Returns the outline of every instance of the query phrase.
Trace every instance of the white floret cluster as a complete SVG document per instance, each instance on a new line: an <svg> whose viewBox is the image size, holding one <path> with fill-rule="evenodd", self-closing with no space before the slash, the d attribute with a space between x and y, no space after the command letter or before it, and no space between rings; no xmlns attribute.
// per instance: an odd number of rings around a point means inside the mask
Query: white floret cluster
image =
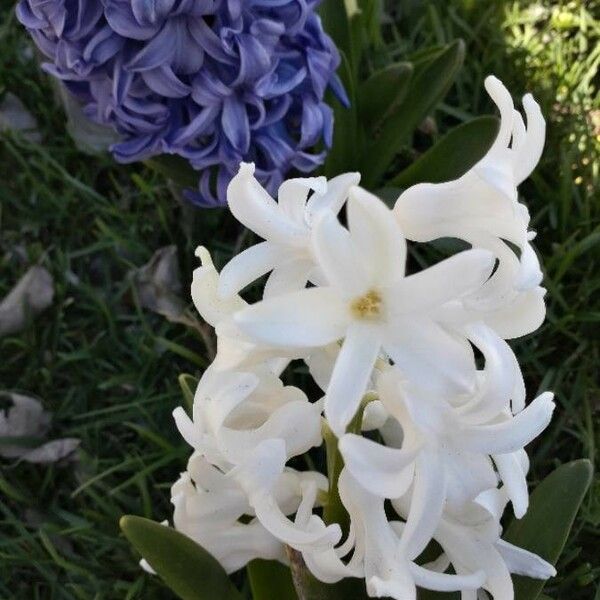
<svg viewBox="0 0 600 600"><path fill-rule="evenodd" d="M255 180L253 164L243 164L228 188L229 207L236 218L264 240L235 256L218 274L206 249L197 250L203 264L193 273L192 296L200 315L216 329L218 353L197 387L191 416L181 407L174 414L179 431L194 451L186 470L172 488L175 527L201 544L232 573L256 557L287 562L289 548L300 554L315 578L330 584L347 577L364 578L369 596L415 599L418 587L441 591L461 591L465 600L489 595L498 600L514 598L511 572L545 579L555 574L552 566L534 554L503 541L500 520L508 503L519 519L528 509L528 456L523 448L549 424L554 406L552 393L545 392L527 404L520 364L506 340L534 332L546 317L541 269L533 248L527 208L518 201L517 188L538 163L546 129L539 107L529 94L523 98L527 126L501 81L488 76L485 87L501 112L501 125L496 140L484 158L459 179L447 183L414 185L400 195L393 209L359 186L359 173L343 174L329 181L322 177L291 179L281 185L276 202ZM430 243L445 237L462 241L463 250L426 268L407 271L407 243ZM299 468L310 449L321 446L325 435L336 441L344 463L339 477ZM311 401L301 388L283 384L281 376L291 361L303 360L323 396ZM349 515L349 527L324 519L324 508L336 499ZM268 273L261 300L251 303L241 297L242 290ZM434 539L440 551L435 561L423 564L422 554Z"/></svg>

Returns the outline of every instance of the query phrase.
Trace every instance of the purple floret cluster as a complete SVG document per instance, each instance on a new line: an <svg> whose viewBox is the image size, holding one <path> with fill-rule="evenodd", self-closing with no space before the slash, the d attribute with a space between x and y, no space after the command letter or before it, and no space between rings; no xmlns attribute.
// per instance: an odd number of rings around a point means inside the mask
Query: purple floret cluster
<svg viewBox="0 0 600 600"><path fill-rule="evenodd" d="M194 201L206 207L224 203L226 187L242 160L255 162L257 178L273 193L291 169L309 173L322 163L332 138L333 118L331 107L323 101L328 86L344 104L348 101L335 72L341 59L331 39L325 34L315 10L319 0L19 0L17 15L49 62L43 68L58 78L83 103L85 114L94 121L114 127L121 139L111 149L117 161L127 163L167 153L182 156L199 172L199 192L192 195Z"/></svg>

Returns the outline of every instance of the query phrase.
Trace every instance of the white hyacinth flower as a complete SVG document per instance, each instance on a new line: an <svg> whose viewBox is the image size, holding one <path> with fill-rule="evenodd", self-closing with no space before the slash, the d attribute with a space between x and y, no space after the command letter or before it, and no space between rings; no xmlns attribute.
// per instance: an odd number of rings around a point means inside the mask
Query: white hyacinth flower
<svg viewBox="0 0 600 600"><path fill-rule="evenodd" d="M196 389L193 411L193 422L181 406L174 411L175 420L184 439L196 450L208 455L219 456L232 465L240 464L261 442L276 438L286 440L286 459L305 453L311 448L322 444L321 429L320 404L311 403L301 390L292 386L284 386L280 379L265 368L254 372L224 372L207 369Z"/></svg>
<svg viewBox="0 0 600 600"><path fill-rule="evenodd" d="M268 532L256 517L245 523L240 523L240 517L253 513L243 490L232 480L200 454L195 452L190 459L187 471L182 474L171 490L171 501L174 506L173 523L175 527L209 551L223 566L227 572L234 572L256 558L285 561L285 551L283 543Z"/></svg>
<svg viewBox="0 0 600 600"><path fill-rule="evenodd" d="M224 298L236 294L247 285L267 273L271 273L267 281L264 293L266 297L304 288L311 275L315 275L311 243L311 229L323 213L338 214L347 198L349 189L360 181L359 173L343 174L327 182L324 177L291 179L281 184L278 194L278 203L274 201L255 178L253 164L241 164L239 173L231 182L228 189L228 205L234 216L244 225L266 240L249 248L233 258L223 271L219 284L219 292Z"/></svg>
<svg viewBox="0 0 600 600"><path fill-rule="evenodd" d="M327 280L323 285L265 299L238 312L234 318L237 326L256 343L282 347L320 347L343 338L343 344L332 374L325 400L325 414L334 432L341 435L358 408L377 358L382 349L411 377L422 378L427 372L427 384L438 393L450 389L466 393L474 384L474 364L472 351L468 343L449 332L445 323L438 321L436 312L447 303L459 300L482 286L488 278L494 265L492 253L484 250L465 251L415 275L405 276L406 243L388 208L374 196L356 187L351 189L348 204L349 231L345 229L333 214L323 214L313 229L313 243L318 265Z"/></svg>
<svg viewBox="0 0 600 600"><path fill-rule="evenodd" d="M414 241L425 242L444 237L458 238L469 243L475 248L484 248L494 253L500 261L494 276L471 298L471 306L481 311L481 316L505 338L518 337L539 328L545 316L544 289L539 286L542 276L539 261L530 243L535 234L528 230L529 214L526 206L518 202L517 186L533 171L542 153L545 135L545 122L538 105L529 93L522 99L527 119L527 128L520 113L515 110L511 96L503 84L496 77L490 76L485 81L486 89L500 110L501 122L497 137L487 154L465 174L455 181L434 184L424 183L413 186L401 194L394 207L396 217L407 238ZM509 243L518 248L519 254L515 253Z"/></svg>
<svg viewBox="0 0 600 600"><path fill-rule="evenodd" d="M287 562L290 548L301 554L306 567L320 581L331 584L350 577L364 579L368 596L415 600L419 589L460 592L463 600L492 596L497 600L513 599L512 573L545 579L555 572L543 559L502 540L501 516L509 502L517 519L528 510L526 445L547 427L554 408L553 395L545 391L527 405L521 366L506 340L534 331L545 318L541 269L533 248L527 209L518 201L517 188L538 162L544 142L544 121L532 97L523 98L527 127L503 85L491 76L485 86L502 113L499 134L486 156L455 182L416 185L402 193L393 210L358 185L360 175L351 172L327 181L324 177L291 179L280 186L277 202L256 181L252 164L242 164L227 193L232 215L264 240L237 255L218 274L206 249L198 248L202 264L193 272L192 295L197 310L217 333L217 356L198 383L190 415L181 407L173 412L178 429L194 451L187 470L173 487L174 526L206 548L232 573L256 557ZM472 247L429 267L407 273L407 242L428 242L444 237L459 238ZM241 295L245 287L268 274L261 298L253 304ZM326 440L328 477L314 467L323 464L319 454L309 454ZM423 554L434 540L442 549L435 561L423 565ZM305 388L284 384L290 372L314 381Z"/></svg>

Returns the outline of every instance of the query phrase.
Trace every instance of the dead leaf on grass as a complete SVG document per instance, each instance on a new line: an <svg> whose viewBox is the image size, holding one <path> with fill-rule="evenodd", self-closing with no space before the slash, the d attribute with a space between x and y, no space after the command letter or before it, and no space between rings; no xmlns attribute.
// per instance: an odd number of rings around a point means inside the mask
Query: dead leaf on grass
<svg viewBox="0 0 600 600"><path fill-rule="evenodd" d="M52 276L44 267L37 265L30 268L0 303L0 336L17 333L24 329L29 317L33 318L50 306L54 296L54 284Z"/></svg>
<svg viewBox="0 0 600 600"><path fill-rule="evenodd" d="M0 392L0 396L5 398L12 404L5 410L0 410L0 456L7 458L12 458L38 464L47 464L62 461L71 457L80 444L80 440L76 438L66 438L49 441L44 441L50 427L51 414L44 409L40 401L34 398L21 394L6 392Z"/></svg>

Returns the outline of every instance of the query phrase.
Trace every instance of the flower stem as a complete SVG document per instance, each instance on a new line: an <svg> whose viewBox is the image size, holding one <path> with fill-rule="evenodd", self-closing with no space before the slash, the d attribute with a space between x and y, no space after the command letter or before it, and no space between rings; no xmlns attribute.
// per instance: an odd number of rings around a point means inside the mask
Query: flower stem
<svg viewBox="0 0 600 600"><path fill-rule="evenodd" d="M338 439L325 421L323 421L323 436L325 443L327 462L327 471L329 483L329 489L327 499L323 512L323 519L326 524L338 523L345 535L349 532L349 516L343 504L339 495L338 484L339 477L344 465L343 458L338 447ZM358 410L349 424L346 430L347 433L360 433L364 411L368 403L377 399L377 395L373 393L367 393L363 398Z"/></svg>

